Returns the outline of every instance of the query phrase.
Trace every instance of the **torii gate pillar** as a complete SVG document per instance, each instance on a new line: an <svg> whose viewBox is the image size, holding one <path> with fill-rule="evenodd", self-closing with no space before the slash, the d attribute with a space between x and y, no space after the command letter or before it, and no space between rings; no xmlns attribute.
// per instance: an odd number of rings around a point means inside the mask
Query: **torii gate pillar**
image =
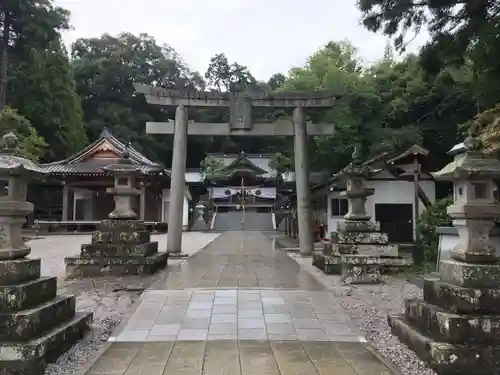
<svg viewBox="0 0 500 375"><path fill-rule="evenodd" d="M146 127L147 134L174 134L174 142L167 245L167 250L171 257L185 256L181 253L182 239L182 207L184 199L187 135L238 136L294 136L298 223L300 251L303 256L310 256L314 249L314 241L312 232L308 152L307 147L308 136L333 135L333 124L319 124L305 123L304 108L317 107L332 107L339 95L331 92L316 92L312 94L284 93L267 94L263 93L250 94L227 92L184 92L135 84L136 93L144 94L147 102L153 105L168 107L177 106L175 122L147 122ZM186 107L230 107L230 123L204 123L188 122ZM283 121L272 123L253 123L252 107L283 108L294 108L293 122Z"/></svg>

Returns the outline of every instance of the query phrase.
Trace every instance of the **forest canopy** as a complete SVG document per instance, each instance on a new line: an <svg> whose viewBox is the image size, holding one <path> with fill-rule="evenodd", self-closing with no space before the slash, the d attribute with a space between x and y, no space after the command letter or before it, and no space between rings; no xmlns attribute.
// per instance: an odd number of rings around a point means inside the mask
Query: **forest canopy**
<svg viewBox="0 0 500 375"><path fill-rule="evenodd" d="M374 32L384 33L395 41L395 47L388 46L381 60L368 64L362 62L355 46L347 41L331 41L306 59L305 63L286 72L277 72L266 81L258 81L244 62L230 61L222 51L211 58L206 72L194 72L171 46L159 44L152 35L127 33L79 39L66 51L60 33L71 25L69 11L57 7L49 0L21 0L1 4L0 32L8 28L10 33L1 32L0 43L0 109L4 131L17 126L31 143L32 158L46 162L63 159L83 147L106 127L152 159L170 166L172 154L172 138L165 136L153 136L145 134L145 121L167 121L174 113L149 106L140 96L134 96L133 82L165 87L223 91L241 89L264 91L342 89L344 95L331 110L307 112L308 120L336 124L336 136L310 139L313 168L335 172L349 163L354 144L361 144L365 158L387 150L403 149L417 143L426 148L441 165L448 161L446 152L463 138L463 126L484 112L489 124L483 127L491 149L497 147L500 121L496 121L500 99L500 72L497 40L499 28L498 16L500 9L497 1L431 1L430 5L404 0L358 0L358 6L365 26ZM199 167L208 152L225 152L270 153L279 155L274 162L292 160L292 140L284 138L216 137L193 137L188 138L188 167ZM418 54L398 55L405 47L412 33L430 29L431 40ZM220 111L202 110L192 116L195 121L223 122L226 115ZM258 113L255 121L269 121L290 115L279 111ZM473 7L477 3L484 3L484 7Z"/></svg>

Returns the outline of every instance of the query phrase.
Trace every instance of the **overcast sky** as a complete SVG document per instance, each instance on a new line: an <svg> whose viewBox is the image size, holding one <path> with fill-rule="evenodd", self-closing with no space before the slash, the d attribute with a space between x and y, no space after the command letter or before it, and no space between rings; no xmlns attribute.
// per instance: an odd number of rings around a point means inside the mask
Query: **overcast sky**
<svg viewBox="0 0 500 375"><path fill-rule="evenodd" d="M360 13L355 6L356 0L82 0L55 0L56 4L70 10L73 30L64 34L64 41L69 45L80 37L96 37L106 33L115 35L121 32L146 33L156 38L159 43L167 43L179 53L192 69L204 73L210 58L214 54L224 52L230 61L248 66L255 77L264 81L276 72L288 72L290 68L303 65L308 56L329 41L348 40L358 47L360 56L368 62L382 57L387 38L366 31L360 23ZM426 38L422 34L412 42L410 50L416 50Z"/></svg>

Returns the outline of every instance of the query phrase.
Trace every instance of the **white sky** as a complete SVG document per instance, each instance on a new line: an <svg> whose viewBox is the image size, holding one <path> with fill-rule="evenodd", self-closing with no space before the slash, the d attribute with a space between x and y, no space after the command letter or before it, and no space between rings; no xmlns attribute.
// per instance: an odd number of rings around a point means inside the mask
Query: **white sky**
<svg viewBox="0 0 500 375"><path fill-rule="evenodd" d="M330 41L348 40L358 48L360 56L367 61L373 61L382 57L387 41L386 37L368 32L360 23L360 13L355 6L356 0L142 0L55 0L56 4L72 11L71 23L73 30L64 34L64 41L69 45L78 38L97 37L105 33L115 35L121 32L146 33L156 38L157 42L169 44L179 53L192 69L204 74L210 58L217 53L225 53L231 63L235 61L248 67L257 79L265 80L277 72L287 73L290 68L303 65L308 56ZM426 40L426 35L420 35L411 44L409 51L415 51Z"/></svg>

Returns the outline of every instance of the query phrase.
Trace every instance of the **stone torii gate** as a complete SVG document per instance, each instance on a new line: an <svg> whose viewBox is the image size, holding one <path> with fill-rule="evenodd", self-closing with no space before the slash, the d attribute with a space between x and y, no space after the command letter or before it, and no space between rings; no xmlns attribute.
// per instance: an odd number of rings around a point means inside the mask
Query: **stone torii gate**
<svg viewBox="0 0 500 375"><path fill-rule="evenodd" d="M297 197L299 241L301 255L311 255L314 248L310 207L309 164L307 152L307 137L333 135L334 131L334 124L319 124L305 123L304 108L327 108L332 107L339 95L330 91L319 91L311 94L293 93L276 93L272 94L260 93L182 91L134 84L136 93L144 95L148 104L165 107L176 107L175 121L161 122L147 122L146 127L147 134L174 134L174 139L167 244L167 250L171 257L181 256L182 232L182 211L185 182L187 142L187 135L228 136L294 136L295 170ZM202 123L188 121L186 107L229 107L229 123ZM283 120L272 123L253 123L252 111L253 107L282 108L293 108L293 122Z"/></svg>

